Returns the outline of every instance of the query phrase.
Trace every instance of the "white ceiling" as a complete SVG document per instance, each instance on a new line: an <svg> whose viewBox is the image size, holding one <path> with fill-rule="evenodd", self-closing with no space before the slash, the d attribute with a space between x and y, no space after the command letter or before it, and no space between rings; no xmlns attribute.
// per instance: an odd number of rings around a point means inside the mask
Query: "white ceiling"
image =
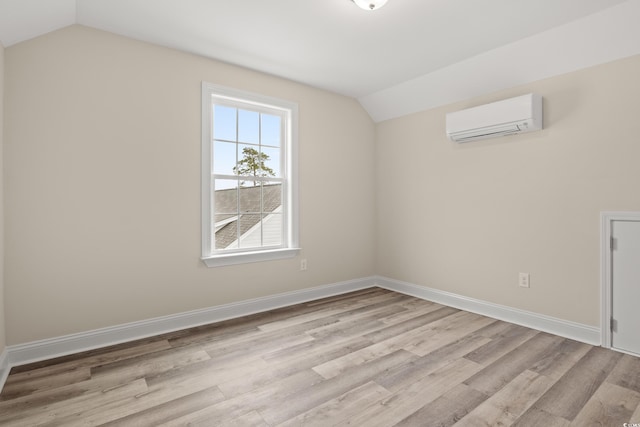
<svg viewBox="0 0 640 427"><path fill-rule="evenodd" d="M359 99L376 121L467 98L500 88L501 83L475 82L474 71L479 66L489 76L498 75L503 84L521 83L640 52L640 34L636 28L640 10L640 0L389 0L385 8L370 12L362 10L348 0L12 0L0 0L0 41L6 47L75 23L217 59L283 77ZM512 58L533 53L543 63L549 52L570 60L558 72L544 67L541 73L524 71ZM629 46L611 57L609 45L619 43L619 39ZM603 38L604 46L592 47ZM598 52L597 59L591 58L595 48Z"/></svg>

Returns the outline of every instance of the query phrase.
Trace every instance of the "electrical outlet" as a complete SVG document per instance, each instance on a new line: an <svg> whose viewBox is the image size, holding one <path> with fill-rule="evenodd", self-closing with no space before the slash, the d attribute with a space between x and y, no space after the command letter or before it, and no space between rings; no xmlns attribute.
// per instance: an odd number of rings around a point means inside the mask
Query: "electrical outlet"
<svg viewBox="0 0 640 427"><path fill-rule="evenodd" d="M530 286L530 277L529 273L519 273L519 285L520 287L529 288Z"/></svg>
<svg viewBox="0 0 640 427"><path fill-rule="evenodd" d="M300 271L306 271L307 269L307 259L301 259L300 264Z"/></svg>

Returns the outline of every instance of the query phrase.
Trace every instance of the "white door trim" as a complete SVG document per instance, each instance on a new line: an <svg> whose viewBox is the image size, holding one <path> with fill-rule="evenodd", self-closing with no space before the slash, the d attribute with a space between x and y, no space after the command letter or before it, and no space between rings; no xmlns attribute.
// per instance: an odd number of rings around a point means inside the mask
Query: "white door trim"
<svg viewBox="0 0 640 427"><path fill-rule="evenodd" d="M612 312L612 254L611 246L612 228L613 221L640 221L640 212L601 212L601 242L600 246L601 260L601 324L602 346L606 348L612 348L611 320Z"/></svg>

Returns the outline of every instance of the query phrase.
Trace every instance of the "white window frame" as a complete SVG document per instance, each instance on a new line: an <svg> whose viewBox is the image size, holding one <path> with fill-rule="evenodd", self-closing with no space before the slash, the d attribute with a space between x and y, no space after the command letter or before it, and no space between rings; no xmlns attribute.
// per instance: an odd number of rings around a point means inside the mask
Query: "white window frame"
<svg viewBox="0 0 640 427"><path fill-rule="evenodd" d="M202 180L201 184L202 218L202 260L209 267L214 267L280 259L293 257L299 254L298 211L298 178L297 169L298 107L296 103L214 84L202 82ZM213 183L213 111L214 99L225 100L229 103L252 107L259 111L265 108L279 110L286 117L285 130L283 134L283 159L282 163L284 224L283 241L282 245L276 248L254 248L235 250L215 251L212 240L214 227L213 216L214 212Z"/></svg>

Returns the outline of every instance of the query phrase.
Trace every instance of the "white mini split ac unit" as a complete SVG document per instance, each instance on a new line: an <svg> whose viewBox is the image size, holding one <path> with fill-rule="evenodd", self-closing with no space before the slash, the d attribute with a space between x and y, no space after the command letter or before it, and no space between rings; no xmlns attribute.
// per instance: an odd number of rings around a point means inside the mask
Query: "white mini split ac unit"
<svg viewBox="0 0 640 427"><path fill-rule="evenodd" d="M529 132L542 129L542 96L533 94L528 94L452 113L446 114L446 128L447 136L453 141L461 143L500 136Z"/></svg>

